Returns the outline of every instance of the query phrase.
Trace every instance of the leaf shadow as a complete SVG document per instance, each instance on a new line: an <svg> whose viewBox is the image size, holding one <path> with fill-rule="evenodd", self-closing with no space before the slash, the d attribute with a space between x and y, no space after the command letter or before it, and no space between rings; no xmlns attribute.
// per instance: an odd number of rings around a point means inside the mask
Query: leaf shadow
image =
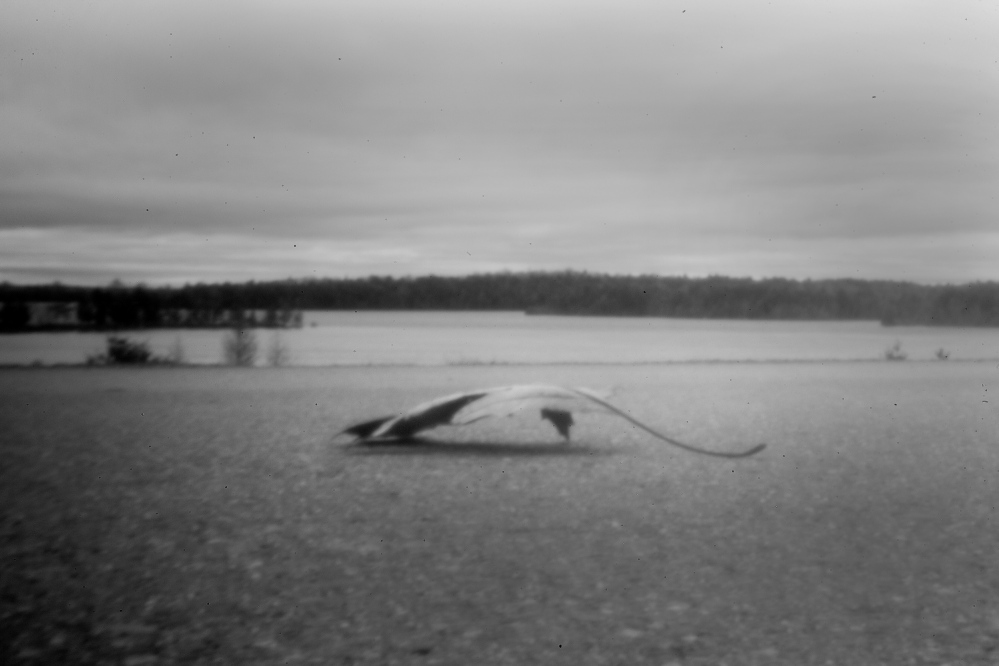
<svg viewBox="0 0 999 666"><path fill-rule="evenodd" d="M428 438L414 437L409 439L386 442L354 442L345 447L351 455L369 456L374 455L427 455L505 457L517 456L532 457L610 456L616 454L614 450L589 445L559 442L527 442L479 441L459 440L455 441L437 440Z"/></svg>

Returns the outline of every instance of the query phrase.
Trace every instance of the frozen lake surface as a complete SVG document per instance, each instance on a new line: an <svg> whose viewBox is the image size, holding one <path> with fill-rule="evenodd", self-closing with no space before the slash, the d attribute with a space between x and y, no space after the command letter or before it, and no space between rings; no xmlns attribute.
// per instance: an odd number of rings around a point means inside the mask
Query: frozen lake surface
<svg viewBox="0 0 999 666"><path fill-rule="evenodd" d="M716 320L619 317L531 316L516 312L307 311L303 329L257 331L260 364L266 364L269 350L276 344L285 349L289 364L301 366L353 365L429 365L588 363L651 363L715 361L882 360L885 350L897 341L910 360L933 360L941 348L954 360L999 358L999 329L906 326L885 327L874 321L849 322ZM33 333L0 336L0 365L81 364L87 356L104 351L106 333ZM132 339L147 342L154 353L165 356L179 353L187 364L221 364L224 330L161 329L123 332Z"/></svg>

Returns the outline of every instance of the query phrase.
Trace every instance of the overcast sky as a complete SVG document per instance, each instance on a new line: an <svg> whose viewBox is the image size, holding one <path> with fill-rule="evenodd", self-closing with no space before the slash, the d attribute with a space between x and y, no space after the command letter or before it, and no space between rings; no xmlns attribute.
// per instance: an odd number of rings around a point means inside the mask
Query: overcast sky
<svg viewBox="0 0 999 666"><path fill-rule="evenodd" d="M6 0L0 8L0 281L104 284L113 279L154 284L202 281L570 269L629 274L887 278L932 283L999 279L999 3L976 0L921 2L750 0L615 2L411 2L57 2Z"/></svg>

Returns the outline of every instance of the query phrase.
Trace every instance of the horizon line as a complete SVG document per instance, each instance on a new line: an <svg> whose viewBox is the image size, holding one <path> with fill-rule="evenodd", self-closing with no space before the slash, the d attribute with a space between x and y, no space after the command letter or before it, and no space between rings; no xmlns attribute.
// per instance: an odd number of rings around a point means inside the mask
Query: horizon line
<svg viewBox="0 0 999 666"><path fill-rule="evenodd" d="M185 281L181 283L168 282L151 284L144 281L126 282L119 278L113 278L105 284L89 284L66 282L57 279L52 281L23 283L0 280L0 287L30 288L35 287L61 287L89 289L134 288L159 289L181 289L192 286L235 285L289 283L307 283L329 281L356 282L375 279L406 281L432 278L450 280L458 280L476 277L574 274L583 276L604 277L619 279L652 278L657 279L678 279L696 281L719 279L758 282L781 281L800 283L845 282L902 284L920 287L961 287L975 285L999 285L999 280L974 280L962 282L928 282L891 278L832 277L822 278L797 278L778 276L755 277L720 274L710 274L702 276L650 273L617 273L568 268L549 270L508 270L473 272L461 274L440 274L434 273L395 275L374 273L364 276L289 277L282 278L209 281Z"/></svg>

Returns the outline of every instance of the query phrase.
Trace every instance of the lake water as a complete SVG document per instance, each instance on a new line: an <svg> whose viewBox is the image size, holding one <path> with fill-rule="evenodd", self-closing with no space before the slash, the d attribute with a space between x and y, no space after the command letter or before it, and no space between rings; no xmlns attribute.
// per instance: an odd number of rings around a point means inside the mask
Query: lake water
<svg viewBox="0 0 999 666"><path fill-rule="evenodd" d="M276 343L286 351L289 364L302 366L388 364L445 365L505 363L649 363L706 361L881 360L886 349L897 341L910 360L931 360L942 347L954 360L999 359L999 330L983 328L917 327L883 327L877 322L847 322L708 320L623 317L528 316L519 312L398 312L306 311L304 328L278 331L257 330L260 364L266 364L268 353ZM81 364L88 355L104 352L106 333L33 333L0 336L0 365L55 364ZM147 342L155 355L180 354L186 363L221 364L224 330L164 330L124 332L131 339Z"/></svg>

